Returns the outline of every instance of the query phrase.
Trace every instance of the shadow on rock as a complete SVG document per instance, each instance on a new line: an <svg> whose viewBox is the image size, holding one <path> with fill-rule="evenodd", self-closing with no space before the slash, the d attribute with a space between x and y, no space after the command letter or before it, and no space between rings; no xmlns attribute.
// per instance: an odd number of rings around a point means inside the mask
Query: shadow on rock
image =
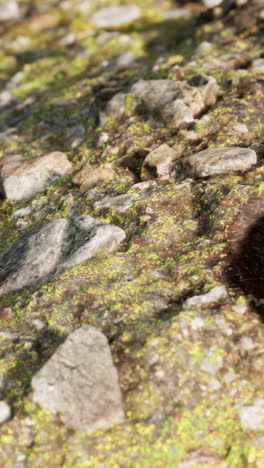
<svg viewBox="0 0 264 468"><path fill-rule="evenodd" d="M32 378L36 373L47 361L54 353L59 346L64 342L67 336L62 334L55 330L53 330L45 327L32 336L19 336L19 335L11 337L14 346L7 345L7 351L5 349L3 344L0 356L0 360L8 352L14 354L14 364L5 375L1 386L0 399L8 399L10 403L14 402L27 392Z"/></svg>
<svg viewBox="0 0 264 468"><path fill-rule="evenodd" d="M227 237L231 251L231 256L226 271L226 278L232 287L238 287L250 300L251 304L264 321L264 195L252 201L246 205L233 225L229 228Z"/></svg>

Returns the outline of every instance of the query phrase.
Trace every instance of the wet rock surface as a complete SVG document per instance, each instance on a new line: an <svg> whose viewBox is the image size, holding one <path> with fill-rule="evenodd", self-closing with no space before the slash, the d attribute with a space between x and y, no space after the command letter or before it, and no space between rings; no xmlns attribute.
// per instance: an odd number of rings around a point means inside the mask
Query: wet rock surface
<svg viewBox="0 0 264 468"><path fill-rule="evenodd" d="M105 336L93 327L84 325L66 339L65 343L59 347L50 359L34 377L31 383L33 393L32 397L35 402L40 403L54 414L60 413L66 426L78 428L86 432L91 432L98 428L107 428L114 424L123 423L124 417L117 373L112 361L110 349Z"/></svg>
<svg viewBox="0 0 264 468"><path fill-rule="evenodd" d="M4 1L5 9L17 4L19 12L0 20L1 65L0 70L0 164L1 170L0 229L1 296L0 301L0 420L0 458L3 466L26 467L47 466L122 467L149 466L157 468L207 466L263 468L264 464L263 422L264 256L264 161L263 1L256 0L177 2L173 0L125 1Z"/></svg>

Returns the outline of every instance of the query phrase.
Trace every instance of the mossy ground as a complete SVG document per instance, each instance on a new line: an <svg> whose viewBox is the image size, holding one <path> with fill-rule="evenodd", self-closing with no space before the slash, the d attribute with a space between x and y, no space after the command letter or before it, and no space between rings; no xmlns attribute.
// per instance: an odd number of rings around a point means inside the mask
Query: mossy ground
<svg viewBox="0 0 264 468"><path fill-rule="evenodd" d="M24 72L21 81L12 92L13 101L2 110L0 156L17 152L32 157L54 150L65 151L77 171L86 160L92 164L104 164L141 148L150 149L162 143L185 145L184 155L213 146L252 146L259 154L259 166L243 175L232 174L206 181L158 181L157 185L143 191L124 215L113 209L95 212L93 203L104 196L114 196L134 190L128 180L101 183L88 193L82 193L68 177L57 180L33 199L15 203L8 200L0 201L1 252L22 234L13 215L18 208L32 206L32 212L25 218L27 230L55 217L88 214L122 227L128 238L118 251L105 257L99 256L40 286L10 294L0 299L1 322L1 344L3 391L1 398L8 399L13 405L15 417L0 430L2 466L13 466L20 456L25 466L78 467L176 467L192 453L208 454L208 465L236 467L246 466L263 467L264 451L257 445L255 433L247 432L240 426L237 403L248 403L254 395L261 395L261 379L257 370L258 356L254 356L256 365L251 376L250 359L241 364L240 383L232 383L216 394L209 392L191 405L192 382L207 384L204 374L190 374L190 367L200 365L206 354L207 338L195 340L194 334L183 340L185 356L193 365L186 369L186 394L179 403L164 402L165 397L155 379L156 368L148 368L145 359L152 343L156 341L156 353L163 366L181 364L179 339L183 326L189 328L198 311L182 311L184 299L206 291L223 282L229 288L230 298L224 306L206 309L202 314L206 329L211 332L216 317L222 317L237 334L216 343L215 356L223 356L226 368L235 369L235 362L226 357L232 350L239 370L239 359L229 342L236 343L237 335L260 333L256 341L259 347L263 327L252 308L246 315L233 315L232 306L241 302L241 291L228 285L225 274L229 259L228 228L247 203L263 194L264 174L261 159L263 155L263 79L247 65L261 55L260 26L254 14L250 23L241 31L234 23L233 9L226 17L212 22L164 20L162 15L170 6L165 2L144 1L142 20L135 25L106 32L96 31L85 15L79 11L65 12L50 9L54 25L37 32L28 18L6 31L1 52L0 81L4 86L17 72ZM114 360L117 366L126 410L126 424L90 436L66 429L60 416L55 418L31 402L27 395L32 376L70 332L84 323L92 324L105 333L110 342ZM138 79L179 78L188 80L200 72L214 75L219 85L219 101L207 112L211 120L195 122L193 129L197 136L196 140L187 140L187 131L171 132L154 122L147 122L138 118L120 123L110 121L100 128L96 109L101 90L112 88L118 92ZM142 58L134 66L121 70L101 67L102 62L109 61L128 50ZM67 137L67 130L81 124L85 130L84 140L73 150ZM206 40L213 43L209 53L189 65L190 58L197 44ZM75 43L62 46L61 39L70 31L76 35ZM247 124L248 132L239 134L233 127L234 122ZM26 36L30 41L28 47L19 46L18 36ZM103 131L110 136L106 144L97 145ZM222 67L222 55L227 56L228 70ZM44 324L43 330L36 329L36 318ZM139 181L139 170L134 168L135 178ZM237 394L231 391L237 385ZM241 375L250 385L243 383Z"/></svg>

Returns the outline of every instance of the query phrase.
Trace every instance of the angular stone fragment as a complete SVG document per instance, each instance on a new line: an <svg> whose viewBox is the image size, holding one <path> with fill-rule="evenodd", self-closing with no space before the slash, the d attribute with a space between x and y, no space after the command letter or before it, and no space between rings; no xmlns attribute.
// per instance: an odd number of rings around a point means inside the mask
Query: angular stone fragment
<svg viewBox="0 0 264 468"><path fill-rule="evenodd" d="M8 198L15 201L26 199L45 189L48 184L57 177L68 175L73 171L73 167L63 152L55 151L33 159L27 159L18 154L7 156L0 160L0 188L2 193Z"/></svg>
<svg viewBox="0 0 264 468"><path fill-rule="evenodd" d="M86 163L81 170L76 174L73 179L73 183L80 186L82 190L87 190L94 185L100 182L108 182L112 180L115 176L115 170L110 167L94 167Z"/></svg>
<svg viewBox="0 0 264 468"><path fill-rule="evenodd" d="M27 287L46 280L53 276L86 260L103 251L108 252L112 251L125 237L124 231L120 228L116 226L101 223L87 215L65 219L55 219L21 236L9 249L0 256L0 280L4 281L0 289L0 295Z"/></svg>
<svg viewBox="0 0 264 468"><path fill-rule="evenodd" d="M37 374L33 378L31 384L33 391L33 401L41 404L55 414L59 413L67 427L79 429L86 432L92 432L99 428L107 428L114 424L118 424L124 422L124 413L122 407L121 393L119 388L117 371L113 364L110 349L106 337L92 326L84 325L72 333Z"/></svg>
<svg viewBox="0 0 264 468"><path fill-rule="evenodd" d="M115 95L108 103L104 114L113 118L119 119L126 115L130 115L134 113L141 115L146 115L159 120L166 126L170 128L177 128L188 125L193 122L195 116L199 115L202 110L216 102L218 87L215 79L209 76L199 75L195 77L193 85L180 81L164 79L154 80L140 80L133 85L127 93L122 92Z"/></svg>
<svg viewBox="0 0 264 468"><path fill-rule="evenodd" d="M229 173L231 171L240 171L244 172L257 163L257 156L255 151L247 148L233 147L221 147L217 148L211 148L192 155L183 159L183 166L187 174L188 175L194 177L205 177Z"/></svg>
<svg viewBox="0 0 264 468"><path fill-rule="evenodd" d="M99 28L109 28L122 26L127 24L140 18L141 14L141 9L136 5L125 5L121 6L112 6L103 8L94 14L92 18L93 23Z"/></svg>
<svg viewBox="0 0 264 468"><path fill-rule="evenodd" d="M158 177L169 177L171 173L172 165L173 161L179 157L179 153L175 150L166 144L162 144L157 148L149 153L145 159L142 166L141 171L141 179L146 180L152 179Z"/></svg>

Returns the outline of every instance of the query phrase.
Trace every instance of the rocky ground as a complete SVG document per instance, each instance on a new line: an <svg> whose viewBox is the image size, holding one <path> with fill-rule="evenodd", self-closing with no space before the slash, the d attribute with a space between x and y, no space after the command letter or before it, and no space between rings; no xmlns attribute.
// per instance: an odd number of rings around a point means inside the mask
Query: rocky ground
<svg viewBox="0 0 264 468"><path fill-rule="evenodd" d="M126 468L147 467L264 467L264 342L264 241L264 0L206 0L195 2L155 0L135 1L83 0L0 0L0 192L0 324L0 453L1 467L23 468L34 467Z"/></svg>

